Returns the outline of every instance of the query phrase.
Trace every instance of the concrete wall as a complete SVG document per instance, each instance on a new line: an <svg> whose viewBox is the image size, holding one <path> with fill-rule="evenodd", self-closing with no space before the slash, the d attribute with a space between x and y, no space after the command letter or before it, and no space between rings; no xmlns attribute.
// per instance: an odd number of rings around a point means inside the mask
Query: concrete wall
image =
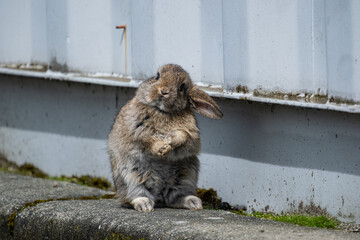
<svg viewBox="0 0 360 240"><path fill-rule="evenodd" d="M213 120L197 115L203 143L202 152L200 156L201 168L199 187L214 187L223 199L233 204L245 206L249 209L274 211L278 212L297 209L299 205L307 206L313 203L327 209L330 213L343 219L360 221L360 125L360 115L330 111L266 104L235 100L216 98L224 113L223 120ZM102 175L111 180L111 171L106 149L107 137L116 114L124 103L133 96L135 90L131 88L120 88L105 86L0 75L0 152L18 163L32 162L52 175L70 174L83 174Z"/></svg>

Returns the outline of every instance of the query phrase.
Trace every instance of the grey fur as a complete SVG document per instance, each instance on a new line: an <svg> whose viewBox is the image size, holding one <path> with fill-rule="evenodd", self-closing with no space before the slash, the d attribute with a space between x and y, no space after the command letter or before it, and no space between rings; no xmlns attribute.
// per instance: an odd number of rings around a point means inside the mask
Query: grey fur
<svg viewBox="0 0 360 240"><path fill-rule="evenodd" d="M121 204L126 205L132 205L136 210L146 212L153 211L154 206L167 206L179 208L202 209L201 200L195 196L199 170L199 161L197 157L201 147L199 131L193 110L212 118L221 118L222 114L215 102L204 92L194 86L187 72L177 65L168 64L160 68L158 76L149 79L140 86L134 98L127 103L120 111L109 135L108 146L116 192Z"/></svg>

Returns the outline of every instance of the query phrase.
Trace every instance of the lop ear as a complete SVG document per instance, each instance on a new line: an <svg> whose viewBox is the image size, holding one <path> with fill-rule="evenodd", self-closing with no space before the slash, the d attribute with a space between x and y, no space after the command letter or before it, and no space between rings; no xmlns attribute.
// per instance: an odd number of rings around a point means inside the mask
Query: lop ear
<svg viewBox="0 0 360 240"><path fill-rule="evenodd" d="M190 102L195 111L207 117L215 119L219 119L222 118L223 114L218 106L214 100L207 94L206 93L195 86L193 86L189 91L188 95L189 95Z"/></svg>

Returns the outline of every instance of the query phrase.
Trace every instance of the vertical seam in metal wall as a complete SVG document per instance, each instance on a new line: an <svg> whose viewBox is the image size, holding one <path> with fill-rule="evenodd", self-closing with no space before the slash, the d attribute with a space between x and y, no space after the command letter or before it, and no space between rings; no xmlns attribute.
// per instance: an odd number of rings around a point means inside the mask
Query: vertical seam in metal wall
<svg viewBox="0 0 360 240"><path fill-rule="evenodd" d="M224 43L225 45L224 38L224 14L223 9L224 9L223 5L224 1L222 0L221 3L221 36L221 43L222 61L222 82L223 94L225 91L225 85L226 87L225 80L226 82L225 75L225 68L226 70L225 64L224 57L225 59L224 53L225 55L224 48Z"/></svg>
<svg viewBox="0 0 360 240"><path fill-rule="evenodd" d="M314 0L312 0L311 7L312 5L312 11L311 15L312 19L311 20L311 25L312 23L311 29L312 51L312 86L313 84L312 90L315 91L316 84L315 71L315 36L315 24L314 13L315 11Z"/></svg>
<svg viewBox="0 0 360 240"><path fill-rule="evenodd" d="M49 53L49 49L48 34L48 0L46 0L45 3L45 18L46 22L45 29L46 33L45 34L46 38L45 42L46 40L46 59L47 69L49 69L50 65Z"/></svg>
<svg viewBox="0 0 360 240"><path fill-rule="evenodd" d="M328 94L327 68L327 61L326 32L326 22L325 5L325 1L321 0L312 0L312 28L311 32L312 42L312 88L313 94L319 94L321 95ZM326 87L325 91L320 88ZM322 50L323 52L323 56L321 56ZM320 89L319 92L316 88Z"/></svg>
<svg viewBox="0 0 360 240"><path fill-rule="evenodd" d="M329 93L329 82L327 78L328 74L328 63L327 48L328 50L327 41L327 26L326 21L327 23L326 16L326 1L323 1L323 5L324 27L324 47L325 47L324 51L325 63L325 70L326 88L326 95L330 94Z"/></svg>

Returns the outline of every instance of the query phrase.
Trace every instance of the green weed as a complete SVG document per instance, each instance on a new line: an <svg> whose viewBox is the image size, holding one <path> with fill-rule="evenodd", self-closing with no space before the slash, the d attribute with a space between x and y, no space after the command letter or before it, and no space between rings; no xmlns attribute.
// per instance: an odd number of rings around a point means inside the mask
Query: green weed
<svg viewBox="0 0 360 240"><path fill-rule="evenodd" d="M251 216L261 218L275 220L273 221L285 222L303 226L330 229L338 229L340 223L337 219L330 218L324 215L316 216L307 215L303 214L290 214L280 215L272 213L255 212L250 214L246 213L245 212L240 210L241 211L232 211L237 214Z"/></svg>

